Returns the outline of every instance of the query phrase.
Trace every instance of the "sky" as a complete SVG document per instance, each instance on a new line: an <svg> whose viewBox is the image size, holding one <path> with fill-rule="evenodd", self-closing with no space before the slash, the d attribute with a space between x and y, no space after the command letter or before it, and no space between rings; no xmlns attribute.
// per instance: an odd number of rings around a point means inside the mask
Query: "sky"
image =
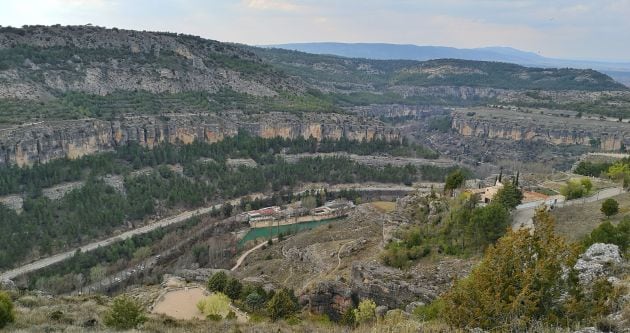
<svg viewBox="0 0 630 333"><path fill-rule="evenodd" d="M0 0L0 25L19 27L26 24L55 24L72 25L89 23L100 26L142 30L180 32L222 41L259 45L299 42L378 42L446 46L465 48L492 46L508 46L550 57L576 59L619 61L630 62L630 0L336 0L95 0Z"/></svg>

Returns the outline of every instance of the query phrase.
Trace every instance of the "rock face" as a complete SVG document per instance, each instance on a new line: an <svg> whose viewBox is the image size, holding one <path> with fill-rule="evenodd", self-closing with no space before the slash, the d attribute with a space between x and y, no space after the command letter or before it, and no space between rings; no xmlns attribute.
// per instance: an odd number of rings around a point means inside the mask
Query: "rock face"
<svg viewBox="0 0 630 333"><path fill-rule="evenodd" d="M301 304L307 306L310 311L328 315L331 320L338 320L343 313L352 307L353 303L351 289L343 283L338 281L324 281L319 283L309 292L301 295L299 300Z"/></svg>
<svg viewBox="0 0 630 333"><path fill-rule="evenodd" d="M381 139L390 141L402 139L399 130L374 121L368 122L362 121L355 117L337 114L327 115L309 114L301 118L284 113L270 113L263 115L245 116L233 113L217 115L176 115L165 117L129 117L112 121L90 119L62 122L58 121L44 122L14 127L0 131L0 165L13 165L24 166L36 163L44 163L57 158L68 158L72 159L102 151L106 151L131 142L150 148L161 142L189 144L196 140L211 143L237 134L240 129L261 137L306 138L313 137L319 140L325 138L338 139L342 137L357 140Z"/></svg>
<svg viewBox="0 0 630 333"><path fill-rule="evenodd" d="M584 285L587 285L599 278L612 276L611 269L616 265L620 264L622 261L619 249L617 245L611 244L595 243L588 248L580 257L573 268L578 271L580 283Z"/></svg>
<svg viewBox="0 0 630 333"><path fill-rule="evenodd" d="M504 139L518 141L528 141L532 142L539 141L555 145L577 145L592 146L604 151L618 151L630 143L630 124L608 121L592 120L569 118L558 115L537 115L515 112L507 112L499 110L481 110L462 112L454 112L451 128L462 136L472 136L490 139Z"/></svg>
<svg viewBox="0 0 630 333"><path fill-rule="evenodd" d="M65 92L81 92L99 95L104 95L117 91L145 91L153 93L175 93L193 91L215 92L223 88L228 88L241 93L258 96L275 96L282 90L302 91L303 87L295 80L268 71L257 56L237 46L187 35L169 33L145 32L117 29L108 29L91 26L28 26L21 29L11 28L0 28L0 51L7 53L12 62L0 70L0 98L23 99L46 99ZM241 65L248 65L252 70L248 75L238 71Z"/></svg>
<svg viewBox="0 0 630 333"><path fill-rule="evenodd" d="M425 265L420 269L412 268L409 272L385 266L376 262L365 262L355 263L352 267L350 287L359 299L373 299L377 304L393 308L403 308L413 302L419 302L429 303L442 293L448 289L455 278L467 274L470 270L472 263L461 260L445 260L433 266Z"/></svg>

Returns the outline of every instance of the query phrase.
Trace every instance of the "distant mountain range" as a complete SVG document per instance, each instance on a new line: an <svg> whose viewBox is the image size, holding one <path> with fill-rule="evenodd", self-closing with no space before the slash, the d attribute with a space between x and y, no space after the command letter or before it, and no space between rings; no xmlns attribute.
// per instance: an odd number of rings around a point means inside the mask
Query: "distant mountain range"
<svg viewBox="0 0 630 333"><path fill-rule="evenodd" d="M532 52L523 51L509 47L490 47L466 49L436 46L422 46L406 44L366 43L338 43L322 42L320 43L300 43L269 45L265 46L270 47L293 50L316 54L326 54L354 58L381 59L386 60L399 59L418 60L423 61L427 60L448 58L469 60L492 61L514 63L527 66L540 67L566 67L582 69L593 69L606 73L618 81L630 86L630 62L612 62L577 60L547 58Z"/></svg>

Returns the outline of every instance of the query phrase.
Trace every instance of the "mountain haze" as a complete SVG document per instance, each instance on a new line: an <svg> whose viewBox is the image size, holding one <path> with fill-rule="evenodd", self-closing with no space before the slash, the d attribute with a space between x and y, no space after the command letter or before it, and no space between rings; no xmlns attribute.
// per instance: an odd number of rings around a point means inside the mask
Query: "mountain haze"
<svg viewBox="0 0 630 333"><path fill-rule="evenodd" d="M482 61L493 61L514 63L527 66L546 67L565 67L600 70L620 82L630 86L630 62L613 62L578 60L548 58L532 52L528 52L509 47L487 47L470 49L438 46L423 46L408 44L371 43L348 43L317 42L313 43L296 43L269 45L271 47L294 50L310 53L336 55L345 57L387 60L406 59L423 61L443 58Z"/></svg>

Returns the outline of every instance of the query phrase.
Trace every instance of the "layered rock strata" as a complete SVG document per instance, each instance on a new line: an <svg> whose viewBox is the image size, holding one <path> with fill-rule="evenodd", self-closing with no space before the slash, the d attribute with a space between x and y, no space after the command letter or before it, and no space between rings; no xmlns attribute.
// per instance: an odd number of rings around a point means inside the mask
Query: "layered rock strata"
<svg viewBox="0 0 630 333"><path fill-rule="evenodd" d="M185 115L129 117L111 121L91 119L68 121L57 121L33 123L0 130L0 165L10 165L27 166L36 163L44 163L57 158L74 158L114 149L119 146L134 142L149 148L163 142L178 144L189 144L196 140L209 143L216 142L237 134L240 129L264 138L280 137L293 139L314 137L319 140L326 138L337 139L344 137L355 140L364 140L381 139L390 141L402 139L399 130L374 121L366 122L351 116L337 114L296 116L283 113L267 113L263 115L224 114L220 115Z"/></svg>

